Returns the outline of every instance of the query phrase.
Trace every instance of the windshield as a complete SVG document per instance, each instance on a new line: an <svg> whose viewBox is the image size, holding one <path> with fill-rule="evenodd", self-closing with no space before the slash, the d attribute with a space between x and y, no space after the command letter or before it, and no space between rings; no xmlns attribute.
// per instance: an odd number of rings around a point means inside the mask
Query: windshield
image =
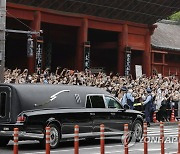
<svg viewBox="0 0 180 154"><path fill-rule="evenodd" d="M107 107L110 108L122 109L122 107L118 101L112 97L108 96L105 96L105 102Z"/></svg>

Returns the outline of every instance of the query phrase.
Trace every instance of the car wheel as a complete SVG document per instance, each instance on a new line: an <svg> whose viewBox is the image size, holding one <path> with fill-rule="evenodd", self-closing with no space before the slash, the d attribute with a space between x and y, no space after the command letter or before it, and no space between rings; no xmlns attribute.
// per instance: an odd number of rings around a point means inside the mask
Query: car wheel
<svg viewBox="0 0 180 154"><path fill-rule="evenodd" d="M136 120L133 125L132 130L132 136L135 140L135 141L139 142L141 140L143 133L143 129L142 122L138 120Z"/></svg>
<svg viewBox="0 0 180 154"><path fill-rule="evenodd" d="M60 138L61 134L60 136L60 130L57 125L53 124L51 124L49 125L50 129L50 148L53 149L57 148L59 146L60 142ZM44 139L40 141L41 146L44 148L46 144L46 139L44 136Z"/></svg>
<svg viewBox="0 0 180 154"><path fill-rule="evenodd" d="M51 124L49 125L50 129L50 146L53 150L53 148L57 148L59 146L60 142L60 130L55 124Z"/></svg>

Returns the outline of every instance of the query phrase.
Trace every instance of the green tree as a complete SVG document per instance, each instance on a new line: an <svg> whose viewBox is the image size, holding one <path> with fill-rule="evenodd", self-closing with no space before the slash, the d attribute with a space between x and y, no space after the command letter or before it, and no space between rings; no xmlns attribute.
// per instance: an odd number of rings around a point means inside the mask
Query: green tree
<svg viewBox="0 0 180 154"><path fill-rule="evenodd" d="M180 11L174 14L169 17L170 20L179 21L180 21Z"/></svg>

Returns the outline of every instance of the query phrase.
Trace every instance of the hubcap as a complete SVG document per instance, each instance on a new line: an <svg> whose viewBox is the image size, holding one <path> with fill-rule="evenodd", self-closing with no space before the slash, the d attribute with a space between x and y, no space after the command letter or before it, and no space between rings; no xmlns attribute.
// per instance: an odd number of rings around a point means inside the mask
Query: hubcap
<svg viewBox="0 0 180 154"><path fill-rule="evenodd" d="M134 136L136 140L140 140L142 136L142 127L140 123L137 123L135 126L134 132Z"/></svg>
<svg viewBox="0 0 180 154"><path fill-rule="evenodd" d="M52 147L56 146L57 143L58 145L59 139L58 130L56 128L52 127L51 126L50 133L50 146Z"/></svg>

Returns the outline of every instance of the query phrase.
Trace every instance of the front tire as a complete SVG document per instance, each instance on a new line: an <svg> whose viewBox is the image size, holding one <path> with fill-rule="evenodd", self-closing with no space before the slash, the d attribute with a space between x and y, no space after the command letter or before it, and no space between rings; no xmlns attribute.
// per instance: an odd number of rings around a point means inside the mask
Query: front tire
<svg viewBox="0 0 180 154"><path fill-rule="evenodd" d="M132 138L134 138L136 142L139 142L141 140L143 133L143 126L141 121L140 120L136 120L133 125L132 130Z"/></svg>
<svg viewBox="0 0 180 154"><path fill-rule="evenodd" d="M51 124L47 127L50 127L50 148L53 149L54 149L58 147L60 143L60 139L61 135L60 134L60 130L58 126L54 124ZM41 146L44 148L46 144L46 138L44 137L45 138L41 141L40 142Z"/></svg>
<svg viewBox="0 0 180 154"><path fill-rule="evenodd" d="M52 124L49 125L50 129L50 147L53 149L58 147L60 143L60 130L56 125Z"/></svg>

